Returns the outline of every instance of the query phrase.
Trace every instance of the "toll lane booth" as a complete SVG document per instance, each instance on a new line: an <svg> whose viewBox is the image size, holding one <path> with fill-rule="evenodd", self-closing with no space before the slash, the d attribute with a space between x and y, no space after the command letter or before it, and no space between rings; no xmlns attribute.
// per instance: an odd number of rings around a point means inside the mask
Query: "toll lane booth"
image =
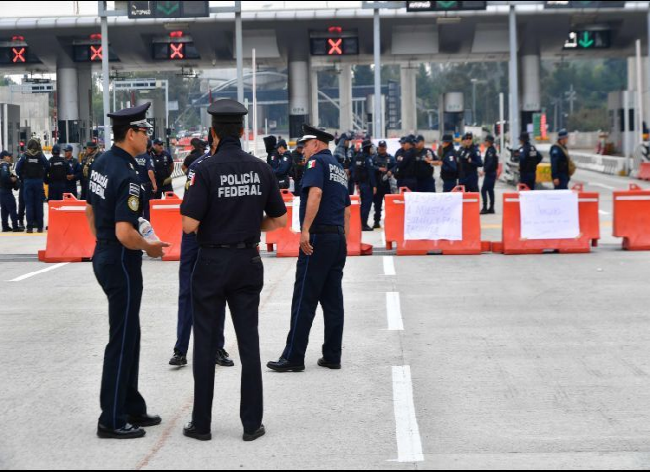
<svg viewBox="0 0 650 472"><path fill-rule="evenodd" d="M0 149L9 151L16 157L20 150L20 106L3 103L0 103Z"/></svg>

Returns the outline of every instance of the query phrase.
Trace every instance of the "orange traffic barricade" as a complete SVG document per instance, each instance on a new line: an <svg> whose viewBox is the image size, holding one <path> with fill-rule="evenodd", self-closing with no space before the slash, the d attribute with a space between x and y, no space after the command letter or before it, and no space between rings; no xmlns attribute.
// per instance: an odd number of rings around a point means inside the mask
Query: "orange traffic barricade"
<svg viewBox="0 0 650 472"><path fill-rule="evenodd" d="M493 243L493 252L509 255L528 254L542 254L546 252L573 253L589 253L592 247L597 247L600 236L599 205L599 194L595 192L584 192L584 185L577 185L572 189L579 193L579 214L580 236L574 239L528 240L521 238L521 217L519 193L505 193L503 197L504 208L503 217L502 242ZM528 187L524 185L519 185L518 191L529 191Z"/></svg>
<svg viewBox="0 0 650 472"><path fill-rule="evenodd" d="M297 248L299 244L299 235L297 235L291 231L293 216L293 204L294 198L293 193L285 189L281 190L282 197L287 208L287 226L278 230L266 233L265 237L268 252L273 252L280 241L290 241L294 238L297 238L295 243ZM297 253L292 257L297 257Z"/></svg>
<svg viewBox="0 0 650 472"><path fill-rule="evenodd" d="M463 236L462 241L436 240L404 240L405 214L405 201L403 195L408 189L402 187L400 195L385 195L385 229L386 249L391 250L395 244L397 251L397 255L426 255L430 253L441 253L445 255L477 255L490 251L490 242L481 242L480 201L479 193L466 193L463 186L455 187L454 192L463 192L463 220L462 224Z"/></svg>
<svg viewBox="0 0 650 472"><path fill-rule="evenodd" d="M639 174L638 179L646 181L650 181L650 163L641 163L640 166Z"/></svg>
<svg viewBox="0 0 650 472"><path fill-rule="evenodd" d="M362 224L361 217L360 196L355 195L350 197L351 203L350 234L347 235L347 252L349 256L372 255L374 246L362 243Z"/></svg>
<svg viewBox="0 0 650 472"><path fill-rule="evenodd" d="M638 251L645 251L650 250L650 190L644 190L632 183L628 191L617 191L613 193L614 205L614 226L613 233L615 237L623 238L622 248L627 250Z"/></svg>
<svg viewBox="0 0 650 472"><path fill-rule="evenodd" d="M156 234L160 240L169 243L170 247L164 249L163 261L180 261L181 245L183 231L182 226L182 218L180 212L182 200L172 192L166 192L164 200L150 200L150 222Z"/></svg>
<svg viewBox="0 0 650 472"><path fill-rule="evenodd" d="M49 201L48 206L48 227L46 249L37 253L40 261L48 263L79 262L90 260L93 255L97 240L92 235L85 213L86 207L86 201L77 200L73 195L66 193L61 201Z"/></svg>

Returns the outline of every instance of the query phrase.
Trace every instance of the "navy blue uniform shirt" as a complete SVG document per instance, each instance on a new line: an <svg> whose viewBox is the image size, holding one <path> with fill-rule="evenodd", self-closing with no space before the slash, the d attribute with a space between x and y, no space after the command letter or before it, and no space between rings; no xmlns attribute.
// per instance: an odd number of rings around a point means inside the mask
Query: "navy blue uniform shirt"
<svg viewBox="0 0 650 472"><path fill-rule="evenodd" d="M306 166L302 182L302 192L300 206L300 220L301 228L304 221L309 191L312 186L322 189L323 194L319 210L311 226L345 226L345 209L351 205L346 174L342 164L335 158L329 150L324 150L311 157Z"/></svg>
<svg viewBox="0 0 650 472"><path fill-rule="evenodd" d="M150 184L151 182L148 171L153 171L154 169L151 157L148 153L144 153L135 157L137 167L136 167L141 184Z"/></svg>
<svg viewBox="0 0 650 472"><path fill-rule="evenodd" d="M124 150L114 145L109 151L104 153L94 162L89 176L88 195L88 202L93 208L98 240L117 241L116 232L116 224L120 222L131 223L136 230L138 226L138 219L142 213L141 187L136 168L136 160Z"/></svg>

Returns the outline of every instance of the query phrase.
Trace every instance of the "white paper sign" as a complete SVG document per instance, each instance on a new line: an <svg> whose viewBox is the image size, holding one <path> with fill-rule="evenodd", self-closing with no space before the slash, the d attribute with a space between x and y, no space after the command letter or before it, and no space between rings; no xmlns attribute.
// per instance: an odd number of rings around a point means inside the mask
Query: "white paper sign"
<svg viewBox="0 0 650 472"><path fill-rule="evenodd" d="M292 218L292 230L295 232L301 232L300 217L299 212L300 214L300 197L295 197L293 201Z"/></svg>
<svg viewBox="0 0 650 472"><path fill-rule="evenodd" d="M405 213L404 232L405 240L441 240L460 241L463 237L462 225L463 219L463 193L422 193L406 192L404 196L405 202Z"/></svg>
<svg viewBox="0 0 650 472"><path fill-rule="evenodd" d="M580 236L579 209L579 198L577 193L568 190L560 191L528 191L520 193L521 235L523 239L537 240L548 239L574 239Z"/></svg>

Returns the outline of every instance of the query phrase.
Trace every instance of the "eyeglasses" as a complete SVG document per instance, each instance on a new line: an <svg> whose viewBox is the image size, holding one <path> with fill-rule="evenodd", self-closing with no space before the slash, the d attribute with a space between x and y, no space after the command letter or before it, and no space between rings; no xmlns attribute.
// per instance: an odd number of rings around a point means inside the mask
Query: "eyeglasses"
<svg viewBox="0 0 650 472"><path fill-rule="evenodd" d="M143 132L146 136L151 137L153 134L153 128L143 128L133 127L132 129L137 132Z"/></svg>

